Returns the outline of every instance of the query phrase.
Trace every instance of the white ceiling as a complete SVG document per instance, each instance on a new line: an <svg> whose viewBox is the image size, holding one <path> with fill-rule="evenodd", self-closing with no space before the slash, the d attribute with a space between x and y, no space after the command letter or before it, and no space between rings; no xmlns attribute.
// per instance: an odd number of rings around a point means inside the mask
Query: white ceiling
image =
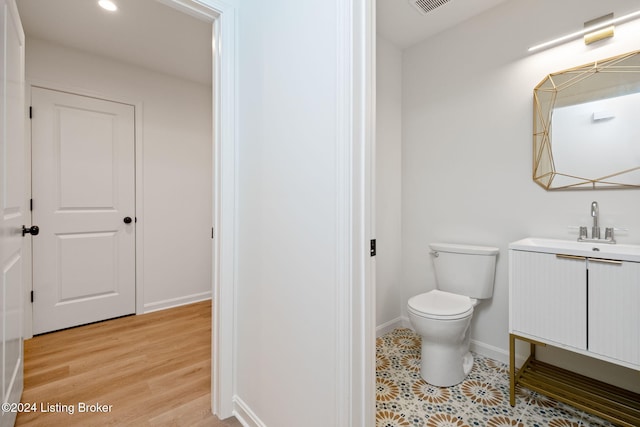
<svg viewBox="0 0 640 427"><path fill-rule="evenodd" d="M458 24L507 0L452 0L424 15L422 14L410 4L411 0L377 0L377 33L400 48L404 49Z"/></svg>
<svg viewBox="0 0 640 427"><path fill-rule="evenodd" d="M211 84L211 24L176 10L164 4L167 0L114 0L119 7L119 11L111 13L103 10L97 4L97 0L16 0L27 37L38 38L157 71L205 84ZM452 0L423 16L406 0L377 0L377 29L378 33L401 48L408 47L462 22L506 0Z"/></svg>
<svg viewBox="0 0 640 427"><path fill-rule="evenodd" d="M114 0L120 9L115 12L108 12L99 7L96 0L16 0L26 36L38 38L157 71L205 84L211 85L211 23L200 20L153 0Z"/></svg>

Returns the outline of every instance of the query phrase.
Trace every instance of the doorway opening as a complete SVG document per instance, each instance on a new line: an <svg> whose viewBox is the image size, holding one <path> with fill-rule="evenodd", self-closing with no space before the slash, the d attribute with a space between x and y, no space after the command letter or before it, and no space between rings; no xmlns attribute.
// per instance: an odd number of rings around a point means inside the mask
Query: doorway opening
<svg viewBox="0 0 640 427"><path fill-rule="evenodd" d="M212 196L210 200L192 209L205 209L211 213L213 227L205 231L210 245L212 255L209 260L212 272L208 291L213 300L213 321L212 406L214 413L223 418L232 415L233 365L233 310L235 223L235 126L235 8L217 0L155 0L158 2L209 23L212 29L211 47L213 52L211 77L212 133L209 141L212 160L213 177L209 177ZM145 307L141 305L144 297L139 288L136 292L136 312L145 312ZM134 102L136 106L136 115L144 116L149 110L148 105ZM141 217L143 197L136 197L136 215ZM27 302L27 336L30 336L31 307ZM143 283L150 278L141 279L141 269L137 268L136 279L138 283ZM142 180L136 179L136 192L139 196ZM139 261L142 256L140 245L136 249L136 257ZM142 155L141 148L136 148L136 163ZM190 232L189 224L181 224L183 232ZM137 226L137 233L145 227L139 222ZM44 83L36 80L29 81L33 84ZM145 141L149 141L149 134L144 134ZM72 84L64 89L76 89ZM142 172L137 170L136 174L138 178ZM172 305L169 297L167 307ZM151 214L147 209L144 216ZM166 308L158 305L157 309ZM32 278L26 277L27 282Z"/></svg>

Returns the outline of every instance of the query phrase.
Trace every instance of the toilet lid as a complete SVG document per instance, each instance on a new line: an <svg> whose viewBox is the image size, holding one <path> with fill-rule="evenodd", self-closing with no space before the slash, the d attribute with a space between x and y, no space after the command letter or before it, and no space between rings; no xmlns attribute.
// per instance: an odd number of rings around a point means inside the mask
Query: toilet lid
<svg viewBox="0 0 640 427"><path fill-rule="evenodd" d="M438 290L433 290L429 292L417 295L409 299L408 306L415 314L425 317L450 318L458 318L465 317L473 311L473 306L470 298L466 296L451 293Z"/></svg>

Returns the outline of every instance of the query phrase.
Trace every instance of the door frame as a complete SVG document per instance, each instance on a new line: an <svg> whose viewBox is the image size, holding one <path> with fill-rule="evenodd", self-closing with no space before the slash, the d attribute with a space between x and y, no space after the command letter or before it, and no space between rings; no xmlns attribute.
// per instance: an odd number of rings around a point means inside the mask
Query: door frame
<svg viewBox="0 0 640 427"><path fill-rule="evenodd" d="M211 402L212 412L223 420L235 414L234 404L236 369L235 363L236 345L235 334L235 294L237 273L236 256L237 226L237 141L237 67L237 8L234 0L230 2L219 0L157 0L192 16L212 22L212 60L213 164L213 225L214 229L212 275L212 345Z"/></svg>
<svg viewBox="0 0 640 427"><path fill-rule="evenodd" d="M211 23L212 27L213 64L212 74L213 132L213 222L215 237L212 241L213 248L212 275L212 406L213 413L223 419L233 415L233 405L235 370L234 362L235 346L234 334L235 310L234 294L236 273L235 256L236 226L236 137L237 133L236 114L236 39L237 17L235 5L219 0L155 0L182 12ZM144 147L142 119L144 106L142 102L108 94L90 92L82 88L68 87L55 83L31 79L26 82L26 99L31 100L31 87L36 86L133 105L135 110L136 176L136 216L143 216L143 169L142 162ZM33 288L32 269L25 269L24 283L25 311L24 338L32 337L32 306L30 302L30 292ZM136 314L144 313L143 269L141 262L136 262ZM144 226L142 222L136 224L136 257L138 261L142 259L143 251L142 239L144 234ZM27 159L31 159L31 122L25 119L25 154ZM31 198L31 162L27 161L27 198ZM25 263L32 264L32 248L30 242L25 248ZM25 117L28 117L30 103L25 103Z"/></svg>

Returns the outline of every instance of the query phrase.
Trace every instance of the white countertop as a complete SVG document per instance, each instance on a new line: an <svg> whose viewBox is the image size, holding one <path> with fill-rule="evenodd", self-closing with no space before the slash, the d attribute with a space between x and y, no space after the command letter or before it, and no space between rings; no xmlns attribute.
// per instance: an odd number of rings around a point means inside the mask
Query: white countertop
<svg viewBox="0 0 640 427"><path fill-rule="evenodd" d="M573 255L596 258L640 262L640 245L614 244L587 242L580 242L576 241L544 238L529 237L509 244L509 250L515 250L545 253Z"/></svg>

